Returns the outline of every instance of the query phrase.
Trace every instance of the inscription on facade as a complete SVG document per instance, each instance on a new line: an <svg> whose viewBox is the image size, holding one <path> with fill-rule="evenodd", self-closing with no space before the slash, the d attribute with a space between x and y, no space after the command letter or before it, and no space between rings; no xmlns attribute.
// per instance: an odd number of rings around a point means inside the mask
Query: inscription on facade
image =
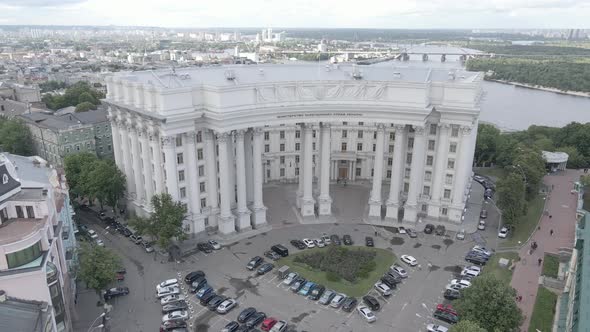
<svg viewBox="0 0 590 332"><path fill-rule="evenodd" d="M363 115L362 113L358 113L338 112L319 112L317 113L302 113L283 115L278 115L276 119L294 118L299 118L320 117L362 117Z"/></svg>

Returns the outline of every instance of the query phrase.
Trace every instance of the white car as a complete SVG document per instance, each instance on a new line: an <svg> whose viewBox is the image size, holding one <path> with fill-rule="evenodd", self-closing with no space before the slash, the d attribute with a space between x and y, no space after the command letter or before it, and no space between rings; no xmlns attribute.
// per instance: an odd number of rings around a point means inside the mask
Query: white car
<svg viewBox="0 0 590 332"><path fill-rule="evenodd" d="M499 238L506 238L508 233L508 229L506 227L502 227L499 232L498 235Z"/></svg>
<svg viewBox="0 0 590 332"><path fill-rule="evenodd" d="M292 272L287 275L287 276L283 281L282 283L285 285L291 285L298 276L298 274L294 272Z"/></svg>
<svg viewBox="0 0 590 332"><path fill-rule="evenodd" d="M302 240L304 244L305 244L307 248L314 248L315 246L315 245L314 241L306 238Z"/></svg>
<svg viewBox="0 0 590 332"><path fill-rule="evenodd" d="M161 298L160 302L162 306L173 302L180 301L185 299L184 295L174 294L173 295L169 295L162 298Z"/></svg>
<svg viewBox="0 0 590 332"><path fill-rule="evenodd" d="M463 269L466 270L470 270L475 272L480 273L482 272L482 268L478 266L472 265L471 266L467 266Z"/></svg>
<svg viewBox="0 0 590 332"><path fill-rule="evenodd" d="M432 324L428 324L427 327L427 331L430 332L448 332L449 329L446 327L440 325Z"/></svg>
<svg viewBox="0 0 590 332"><path fill-rule="evenodd" d="M473 278L479 276L481 272L481 270L479 269L472 269L471 267L467 267L463 269L461 273L460 272L461 277Z"/></svg>
<svg viewBox="0 0 590 332"><path fill-rule="evenodd" d="M164 322L174 320L184 320L188 319L188 312L185 310L180 310L178 311L174 311L167 314L162 317L162 322Z"/></svg>
<svg viewBox="0 0 590 332"><path fill-rule="evenodd" d="M213 240L209 240L208 243L214 250L220 250L221 248L221 246L217 241Z"/></svg>
<svg viewBox="0 0 590 332"><path fill-rule="evenodd" d="M464 240L465 238L465 231L463 228L461 231L457 233L456 238L459 240Z"/></svg>
<svg viewBox="0 0 590 332"><path fill-rule="evenodd" d="M392 265L389 269L399 275L402 278L407 278L408 276L407 271L400 266L396 264Z"/></svg>
<svg viewBox="0 0 590 332"><path fill-rule="evenodd" d="M402 261L407 264L411 266L415 266L418 264L416 259L412 256L406 255L402 255L401 258Z"/></svg>
<svg viewBox="0 0 590 332"><path fill-rule="evenodd" d="M178 285L178 280L174 278L173 279L169 279L162 282L157 285L156 286L156 291L159 292L160 290L160 289L175 285Z"/></svg>
<svg viewBox="0 0 590 332"><path fill-rule="evenodd" d="M356 308L358 312L367 322L371 323L375 321L376 321L376 317L374 314L368 307L364 306L360 306Z"/></svg>
<svg viewBox="0 0 590 332"><path fill-rule="evenodd" d="M234 299L228 298L219 305L216 310L217 310L218 313L223 314L227 313L237 305L237 301Z"/></svg>
<svg viewBox="0 0 590 332"><path fill-rule="evenodd" d="M398 232L401 234L406 234L406 229L403 227L398 227Z"/></svg>
<svg viewBox="0 0 590 332"><path fill-rule="evenodd" d="M104 247L105 245L103 241L104 240L98 239L97 238L96 243L99 247L100 246Z"/></svg>
<svg viewBox="0 0 590 332"><path fill-rule="evenodd" d="M463 289L464 287L460 286L462 285L456 284L447 284L445 288L447 290L455 290L459 291Z"/></svg>
<svg viewBox="0 0 590 332"><path fill-rule="evenodd" d="M323 240L321 239L314 239L313 241L316 245L318 248L322 248L325 247L325 244Z"/></svg>
<svg viewBox="0 0 590 332"><path fill-rule="evenodd" d="M467 280L461 279L455 279L451 280L451 285L458 285L463 288L467 288L471 286L471 282Z"/></svg>
<svg viewBox="0 0 590 332"><path fill-rule="evenodd" d="M374 284L374 288L380 293L384 296L389 296L393 293L391 293L391 288L385 284L381 282L378 282Z"/></svg>
<svg viewBox="0 0 590 332"><path fill-rule="evenodd" d="M271 328L269 332L283 332L287 330L287 323L286 321L280 320Z"/></svg>
<svg viewBox="0 0 590 332"><path fill-rule="evenodd" d="M331 244L331 240L329 236L325 233L324 233L321 238L326 245L330 245Z"/></svg>
<svg viewBox="0 0 590 332"><path fill-rule="evenodd" d="M98 234L93 230L92 229L88 229L88 233L92 239L96 239L98 238Z"/></svg>
<svg viewBox="0 0 590 332"><path fill-rule="evenodd" d="M485 220L480 220L477 228L479 229L477 230L485 230L486 224L485 225Z"/></svg>
<svg viewBox="0 0 590 332"><path fill-rule="evenodd" d="M473 251L479 252L487 256L491 256L492 254L492 252L488 250L484 247L477 245L473 247L472 250Z"/></svg>
<svg viewBox="0 0 590 332"><path fill-rule="evenodd" d="M177 286L171 286L169 287L165 287L160 289L157 293L157 297L159 298L164 297L169 295L180 294L180 288Z"/></svg>

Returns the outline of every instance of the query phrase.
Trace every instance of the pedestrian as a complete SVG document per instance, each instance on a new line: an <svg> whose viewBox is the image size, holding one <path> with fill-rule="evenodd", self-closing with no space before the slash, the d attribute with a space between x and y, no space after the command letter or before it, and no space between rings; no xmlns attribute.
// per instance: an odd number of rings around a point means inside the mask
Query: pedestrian
<svg viewBox="0 0 590 332"><path fill-rule="evenodd" d="M552 219L552 215L549 215L549 219Z"/></svg>
<svg viewBox="0 0 590 332"><path fill-rule="evenodd" d="M541 266L542 262L542 258L539 258L538 261L538 265Z"/></svg>
<svg viewBox="0 0 590 332"><path fill-rule="evenodd" d="M519 297L518 302L522 302L523 297L521 296L523 295L519 295Z"/></svg>
<svg viewBox="0 0 590 332"><path fill-rule="evenodd" d="M554 232L553 229L550 229L550 236L552 236Z"/></svg>

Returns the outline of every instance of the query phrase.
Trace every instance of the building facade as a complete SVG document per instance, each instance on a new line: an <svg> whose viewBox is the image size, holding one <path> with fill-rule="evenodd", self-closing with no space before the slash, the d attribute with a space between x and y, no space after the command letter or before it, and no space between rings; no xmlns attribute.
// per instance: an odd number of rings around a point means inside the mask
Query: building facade
<svg viewBox="0 0 590 332"><path fill-rule="evenodd" d="M43 331L72 331L70 311L73 307L76 290L75 284L77 264L76 244L72 217L73 210L69 203L68 190L63 177L44 160L38 157L23 157L0 153L0 289L11 298L47 304L45 310L49 317Z"/></svg>
<svg viewBox="0 0 590 332"><path fill-rule="evenodd" d="M149 199L156 193L168 192L173 198L186 204L189 214L186 224L187 232L198 233L211 226L224 235L266 225L266 210L263 197L263 186L265 182L298 183L297 198L294 202L303 218L331 215L330 183L335 182L371 181L372 185L366 222L389 225L394 222L415 223L421 218L461 224L469 189L478 122L481 77L480 73L414 68L337 66L295 65L272 65L268 66L242 66L189 69L184 72L145 72L121 73L107 78L107 104L112 125L114 152L117 164L126 175L129 205L139 214L150 212Z"/></svg>

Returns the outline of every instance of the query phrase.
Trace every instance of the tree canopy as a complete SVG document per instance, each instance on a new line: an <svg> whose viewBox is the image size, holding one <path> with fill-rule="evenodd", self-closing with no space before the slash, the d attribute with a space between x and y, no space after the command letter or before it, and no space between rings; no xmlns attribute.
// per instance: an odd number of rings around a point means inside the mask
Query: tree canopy
<svg viewBox="0 0 590 332"><path fill-rule="evenodd" d="M87 102L96 106L101 103L98 101L106 96L104 94L96 90L87 83L85 82L79 82L66 89L64 95L57 95L45 94L42 99L49 108L55 110L70 106L75 106L79 104Z"/></svg>
<svg viewBox="0 0 590 332"><path fill-rule="evenodd" d="M526 206L525 195L525 185L522 175L512 172L508 176L501 179L497 182L498 205L502 212L502 220L505 225L516 226L515 224L519 217L525 213Z"/></svg>
<svg viewBox="0 0 590 332"><path fill-rule="evenodd" d="M26 156L32 155L34 151L32 137L29 129L24 122L16 119L7 119L3 117L0 117L0 150L14 154Z"/></svg>
<svg viewBox="0 0 590 332"><path fill-rule="evenodd" d="M116 271L122 266L119 257L109 249L99 246L86 243L82 243L80 253L79 275L80 279L86 283L87 287L95 290L98 294L112 282L115 280Z"/></svg>
<svg viewBox="0 0 590 332"><path fill-rule="evenodd" d="M75 112L85 112L91 110L93 110L97 108L96 105L90 102L82 102L78 104L77 103L75 110Z"/></svg>
<svg viewBox="0 0 590 332"><path fill-rule="evenodd" d="M487 332L487 330L482 328L476 323L469 320L465 320L463 319L458 322L458 323L454 325L450 328L449 332Z"/></svg>

